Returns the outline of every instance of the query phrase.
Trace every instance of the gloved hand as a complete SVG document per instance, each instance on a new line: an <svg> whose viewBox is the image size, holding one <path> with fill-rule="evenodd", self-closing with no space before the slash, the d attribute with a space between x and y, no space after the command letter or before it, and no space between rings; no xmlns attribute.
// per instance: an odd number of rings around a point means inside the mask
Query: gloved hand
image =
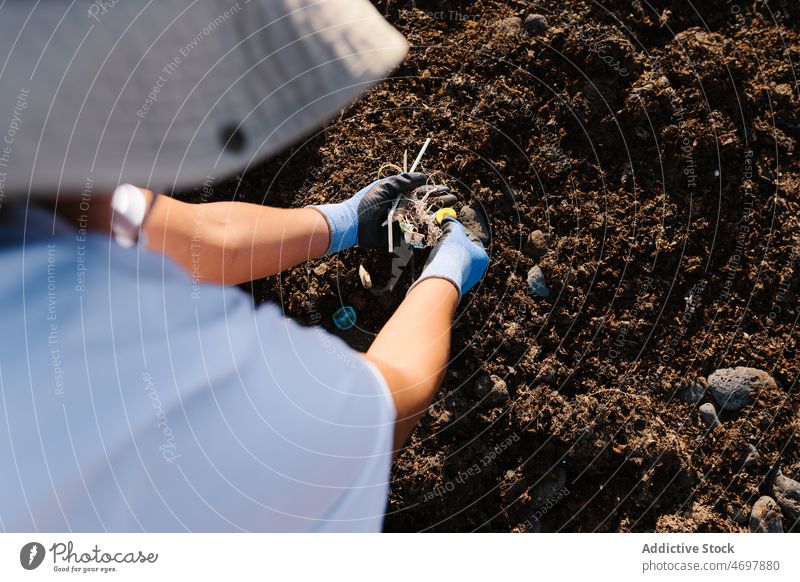
<svg viewBox="0 0 800 582"><path fill-rule="evenodd" d="M394 202L399 195L405 195L426 184L427 176L422 172L400 174L375 181L361 190L344 202L309 206L323 214L328 224L330 232L330 241L327 254L335 253L357 245L361 247L387 249L388 227L384 223ZM391 226L396 229L395 240L400 241L399 226L396 222ZM449 198L445 203L452 203Z"/></svg>
<svg viewBox="0 0 800 582"><path fill-rule="evenodd" d="M432 251L418 280L414 283L409 291L425 279L434 277L446 279L455 285L459 293L459 299L481 280L489 264L489 258L478 236L455 219L447 218L442 225L444 233Z"/></svg>

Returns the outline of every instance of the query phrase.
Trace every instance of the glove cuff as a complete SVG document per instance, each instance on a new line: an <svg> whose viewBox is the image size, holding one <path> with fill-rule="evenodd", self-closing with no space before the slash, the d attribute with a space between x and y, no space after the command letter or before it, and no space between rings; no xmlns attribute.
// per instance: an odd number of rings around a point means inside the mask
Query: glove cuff
<svg viewBox="0 0 800 582"><path fill-rule="evenodd" d="M328 224L330 235L330 242L325 255L334 254L352 247L356 245L358 240L357 219L356 213L347 203L333 203L335 204L312 205L306 207L311 208L322 214Z"/></svg>
<svg viewBox="0 0 800 582"><path fill-rule="evenodd" d="M408 290L406 294L407 295L418 285L423 281L428 279L437 278L445 280L451 283L455 288L458 294L458 299L459 303L462 297L461 287L458 281L451 277L444 274L433 274L435 273L427 274L423 273L411 286Z"/></svg>
<svg viewBox="0 0 800 582"><path fill-rule="evenodd" d="M434 259L427 264L419 278L412 286L409 291L420 282L425 279L433 277L445 279L453 283L457 290L459 297L459 302L463 294L463 286L471 264L471 258L467 250L459 245L448 245L439 250Z"/></svg>

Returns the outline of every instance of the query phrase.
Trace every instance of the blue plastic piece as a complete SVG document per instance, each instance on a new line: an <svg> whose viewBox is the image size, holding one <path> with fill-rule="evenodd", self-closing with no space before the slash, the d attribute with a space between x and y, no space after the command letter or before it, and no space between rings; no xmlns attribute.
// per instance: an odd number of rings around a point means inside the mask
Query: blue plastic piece
<svg viewBox="0 0 800 582"><path fill-rule="evenodd" d="M338 329L347 330L355 326L357 318L355 309L351 306L343 306L336 310L332 317L333 322Z"/></svg>

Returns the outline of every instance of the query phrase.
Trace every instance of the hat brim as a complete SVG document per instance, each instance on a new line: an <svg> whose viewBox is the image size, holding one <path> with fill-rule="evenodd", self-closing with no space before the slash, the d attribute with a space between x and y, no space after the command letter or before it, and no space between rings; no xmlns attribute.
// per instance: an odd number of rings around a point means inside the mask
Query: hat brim
<svg viewBox="0 0 800 582"><path fill-rule="evenodd" d="M407 54L407 43L366 0L253 0L232 5L221 0L148 2L129 0L110 5L101 14L95 3L78 2L69 10L54 2L33 9L23 2L8 2L0 12L0 42L9 58L0 72L0 110L11 112L11 143L6 144L0 196L27 193L71 193L103 191L125 182L161 189L180 188L223 177L279 151L320 126L395 68Z"/></svg>

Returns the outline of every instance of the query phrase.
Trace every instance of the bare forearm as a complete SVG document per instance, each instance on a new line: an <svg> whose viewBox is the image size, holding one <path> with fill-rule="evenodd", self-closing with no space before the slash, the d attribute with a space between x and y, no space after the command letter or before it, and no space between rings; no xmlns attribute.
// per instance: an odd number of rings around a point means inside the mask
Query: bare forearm
<svg viewBox="0 0 800 582"><path fill-rule="evenodd" d="M224 234L220 260L219 283L234 284L270 276L324 254L328 246L329 234L326 221L317 211L310 209L282 209L237 202L209 204L209 213L215 214L215 223L222 226Z"/></svg>
<svg viewBox="0 0 800 582"><path fill-rule="evenodd" d="M320 213L312 209L281 209L240 202L220 202L201 204L189 204L165 197L159 197L145 226L149 248L170 256L202 281L226 284L236 284L272 275L323 254L328 247L329 233L326 221Z"/></svg>
<svg viewBox="0 0 800 582"><path fill-rule="evenodd" d="M458 293L451 283L443 279L431 278L420 283L412 290L377 336L365 356L380 369L390 388L397 412L395 431L395 449L400 448L410 435L419 419L424 413L443 380L449 356L452 319L458 302Z"/></svg>

